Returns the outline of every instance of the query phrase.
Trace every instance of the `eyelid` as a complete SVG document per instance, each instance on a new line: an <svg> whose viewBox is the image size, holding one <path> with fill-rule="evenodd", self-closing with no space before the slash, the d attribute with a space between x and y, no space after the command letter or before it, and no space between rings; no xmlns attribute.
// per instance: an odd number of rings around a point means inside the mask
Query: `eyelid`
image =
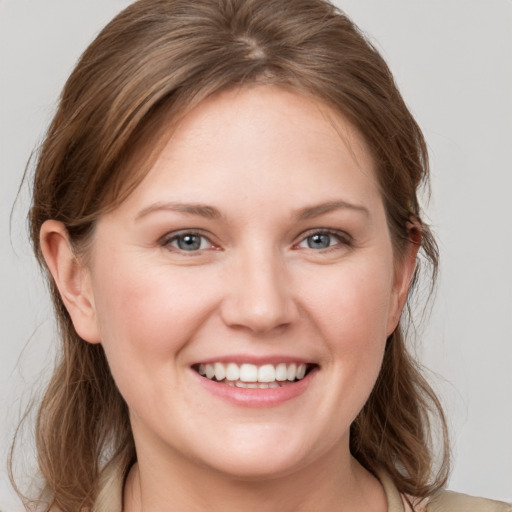
<svg viewBox="0 0 512 512"><path fill-rule="evenodd" d="M351 235L344 231L335 229L327 228L315 228L302 232L298 240L294 245L294 248L300 248L299 245L301 243L307 238L316 234L326 234L331 235L335 237L339 240L342 245L351 247L353 243L353 239ZM316 249L315 252L319 252L331 250L337 248L338 244L322 249Z"/></svg>
<svg viewBox="0 0 512 512"><path fill-rule="evenodd" d="M167 233L158 239L158 244L165 248L176 252L180 254L184 254L190 256L208 250L220 250L219 245L213 242L210 234L206 234L203 230L191 228L189 229L183 229ZM344 231L330 228L314 228L301 233L297 240L293 245L293 249L302 249L299 246L305 239L316 234L328 234L337 238L340 243L323 249L316 249L315 252L322 252L335 249L340 245L352 247L353 241L353 237ZM201 249L194 251L185 251L171 245L171 242L177 238L185 235L191 235L198 236L207 240L210 247L206 249Z"/></svg>
<svg viewBox="0 0 512 512"><path fill-rule="evenodd" d="M158 244L164 248L168 249L168 250L189 256L200 253L206 250L218 250L220 247L211 240L211 235L205 234L205 232L199 229L190 228L192 229L183 229L167 233L158 240ZM179 237L185 235L191 235L200 237L208 241L209 247L206 249L200 249L193 251L186 251L171 245L171 242Z"/></svg>

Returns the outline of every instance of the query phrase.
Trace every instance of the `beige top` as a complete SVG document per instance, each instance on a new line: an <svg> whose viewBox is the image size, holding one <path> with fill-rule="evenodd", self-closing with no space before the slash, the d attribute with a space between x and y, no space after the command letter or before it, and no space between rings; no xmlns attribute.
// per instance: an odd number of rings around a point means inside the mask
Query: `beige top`
<svg viewBox="0 0 512 512"><path fill-rule="evenodd" d="M417 507L415 512L512 512L512 504L482 498L472 497L467 495L445 490L440 490L431 497L426 503L424 502ZM390 476L384 471L378 471L377 475L384 489L386 495L388 506L388 512L413 512L405 499L398 491ZM108 490L98 500L93 512L122 512L122 495L123 481L112 482L112 487L107 486ZM111 493L112 489L117 489L118 492Z"/></svg>
<svg viewBox="0 0 512 512"><path fill-rule="evenodd" d="M512 512L512 504L487 499L483 498L473 497L467 495L445 490L441 490L436 493L425 503L419 506L418 512L424 511L425 512ZM387 498L388 506L388 512L410 512L411 508L399 492L388 474L383 471L379 471L377 475L384 489Z"/></svg>

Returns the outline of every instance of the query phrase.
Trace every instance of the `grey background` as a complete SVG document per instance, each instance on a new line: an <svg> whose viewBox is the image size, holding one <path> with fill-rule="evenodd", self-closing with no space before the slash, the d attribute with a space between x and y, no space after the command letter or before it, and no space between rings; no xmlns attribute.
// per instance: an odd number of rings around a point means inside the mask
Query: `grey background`
<svg viewBox="0 0 512 512"><path fill-rule="evenodd" d="M445 404L452 432L454 465L449 487L458 491L512 501L512 274L512 205L512 2L508 0L346 0L337 2L371 37L390 65L405 98L424 131L430 147L433 176L433 198L426 210L439 240L443 258L437 300L422 335L418 353L433 372L432 379ZM129 2L124 0L0 0L0 349L0 460L0 510L20 510L9 488L4 462L15 425L37 382L46 377L52 361L54 336L50 303L28 245L24 217L30 201L26 186L14 204L27 158L42 137L53 112L58 93L78 57L102 26ZM28 444L24 445L28 465L34 449ZM9 234L9 217L14 203L11 229Z"/></svg>

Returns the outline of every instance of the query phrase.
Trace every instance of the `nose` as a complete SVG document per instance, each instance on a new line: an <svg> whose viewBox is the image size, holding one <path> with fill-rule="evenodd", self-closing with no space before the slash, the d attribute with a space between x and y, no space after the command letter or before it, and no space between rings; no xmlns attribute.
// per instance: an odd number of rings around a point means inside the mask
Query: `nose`
<svg viewBox="0 0 512 512"><path fill-rule="evenodd" d="M298 307L294 299L288 270L280 257L274 254L261 252L242 255L231 265L225 283L227 291L221 306L221 314L224 322L231 327L248 330L253 333L262 334L290 325L298 316Z"/></svg>

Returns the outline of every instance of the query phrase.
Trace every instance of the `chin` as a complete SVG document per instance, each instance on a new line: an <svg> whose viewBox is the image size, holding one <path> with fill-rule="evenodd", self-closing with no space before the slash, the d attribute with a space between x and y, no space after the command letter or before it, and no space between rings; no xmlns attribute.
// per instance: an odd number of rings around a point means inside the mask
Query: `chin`
<svg viewBox="0 0 512 512"><path fill-rule="evenodd" d="M279 478L294 473L299 467L304 467L306 454L312 450L307 450L307 444L299 435L295 440L289 425L286 429L275 428L276 432L272 432L273 427L262 425L258 428L245 426L241 428L244 432L235 431L227 438L231 440L228 445L219 446L211 445L207 457L203 458L203 462L212 469L218 472L229 476L234 479L246 481L250 480L257 481Z"/></svg>
<svg viewBox="0 0 512 512"><path fill-rule="evenodd" d="M255 453L244 458L238 454L232 459L222 461L218 461L214 464L209 465L211 469L226 476L229 476L230 479L248 482L252 482L273 480L287 476L294 473L301 465L300 459L295 456L289 458L281 456L277 458L270 454Z"/></svg>

